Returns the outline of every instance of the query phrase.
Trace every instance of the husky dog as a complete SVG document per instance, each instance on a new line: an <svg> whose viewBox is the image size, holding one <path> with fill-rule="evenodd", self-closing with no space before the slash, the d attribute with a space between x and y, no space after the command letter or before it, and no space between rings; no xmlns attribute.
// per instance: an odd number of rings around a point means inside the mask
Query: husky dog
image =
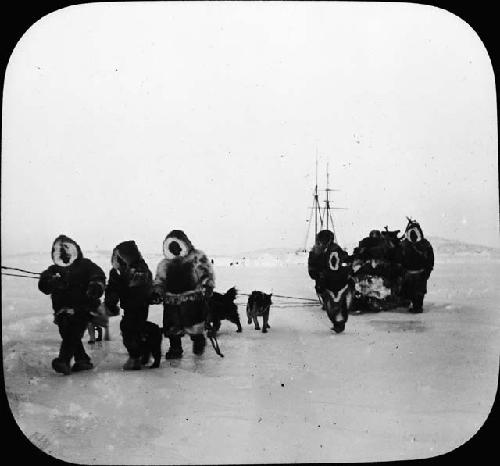
<svg viewBox="0 0 500 466"><path fill-rule="evenodd" d="M248 323L249 325L253 321L255 326L255 330L260 330L259 323L257 317L262 315L263 319L262 333L267 333L267 329L271 327L268 323L270 307L272 304L271 298L273 294L266 294L260 291L252 291L252 292L248 299L246 311L247 311Z"/></svg>
<svg viewBox="0 0 500 466"><path fill-rule="evenodd" d="M162 329L156 324L147 320L139 333L139 345L141 356L141 365L147 365L152 355L154 360L152 364L149 368L156 368L160 367L162 338Z"/></svg>
<svg viewBox="0 0 500 466"><path fill-rule="evenodd" d="M208 307L209 307L207 319L207 328L211 327L214 332L217 332L220 328L221 324L221 320L228 320L237 326L237 332L241 332L242 330L240 319L238 312L238 308L234 301L237 295L237 291L235 287L228 289L225 294L214 292L208 301Z"/></svg>

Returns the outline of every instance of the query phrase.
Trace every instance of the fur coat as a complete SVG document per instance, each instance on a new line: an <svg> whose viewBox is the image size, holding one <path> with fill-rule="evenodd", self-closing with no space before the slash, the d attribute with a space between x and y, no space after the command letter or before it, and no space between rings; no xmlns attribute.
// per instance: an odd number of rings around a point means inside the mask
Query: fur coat
<svg viewBox="0 0 500 466"><path fill-rule="evenodd" d="M199 292L199 296L211 296L215 285L213 268L210 261L203 251L196 249L182 230L174 230L168 234L163 243L163 247L164 259L158 264L155 277L153 284L153 291L163 296L166 294L180 294L190 292Z"/></svg>
<svg viewBox="0 0 500 466"><path fill-rule="evenodd" d="M108 283L105 292L105 304L110 309L116 308L118 302L125 311L137 309L141 309L148 306L152 288L152 274L136 245L135 241L126 241L119 244L114 248L111 260L113 268L110 271Z"/></svg>
<svg viewBox="0 0 500 466"><path fill-rule="evenodd" d="M89 259L84 258L80 247L75 241L65 235L61 235L54 240L51 253L54 264L42 272L37 286L41 292L51 296L53 309L56 313L64 308L72 308L76 311L87 311L96 309L100 302L100 297L104 293L106 277L103 270Z"/></svg>
<svg viewBox="0 0 500 466"><path fill-rule="evenodd" d="M401 244L402 248L402 264L404 269L412 271L419 270L423 270L426 277L428 278L434 267L434 254L433 249L429 241L424 238L423 232L419 224L415 222L408 225L405 231L405 237Z"/></svg>

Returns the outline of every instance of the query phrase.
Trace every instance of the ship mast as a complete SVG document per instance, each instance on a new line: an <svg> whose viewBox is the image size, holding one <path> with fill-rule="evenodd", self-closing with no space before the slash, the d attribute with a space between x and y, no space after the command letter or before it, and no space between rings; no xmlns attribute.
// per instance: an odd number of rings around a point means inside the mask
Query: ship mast
<svg viewBox="0 0 500 466"><path fill-rule="evenodd" d="M328 231L329 227L329 221L331 224L333 234L334 232L335 241L337 240L332 216L331 211L334 208L330 206L330 202L329 193L332 191L337 191L339 190L330 189L329 184L329 164L327 161L327 174L326 172L327 180L327 184L326 182L327 187L325 191L326 191L326 197L324 211L324 215L326 218L326 228Z"/></svg>
<svg viewBox="0 0 500 466"><path fill-rule="evenodd" d="M308 226L305 239L304 246L304 251L308 250L307 249L307 242L309 235L312 217L314 213L315 232L314 237L316 237L318 230L318 219L321 229L323 225L323 217L321 207L319 200L318 191L318 153L316 148L316 163L315 182L315 186L313 196L313 204L308 222Z"/></svg>
<svg viewBox="0 0 500 466"><path fill-rule="evenodd" d="M325 208L324 206L323 213L324 217L326 217L326 229L329 230L329 222L331 225L331 230L334 235L334 240L338 245L338 238L336 232L332 214L332 210L347 210L346 208L338 207L334 207L331 205L331 201L329 193L335 191L340 191L337 189L331 189L330 185L329 164L327 162L327 188L325 189L326 193Z"/></svg>
<svg viewBox="0 0 500 466"><path fill-rule="evenodd" d="M332 207L329 193L335 191L340 191L337 189L331 189L330 186L329 163L327 161L327 170L326 189L322 190L326 192L326 200L324 200L325 205L323 208L319 200L318 189L318 154L316 150L316 172L315 185L313 197L313 205L311 208L311 213L308 221L308 225L304 247L304 251L306 251L312 217L314 212L315 234L315 238L319 231L322 230L326 219L326 229L328 230L331 225L331 230L334 235L334 239L338 244L338 240L332 215L332 210L346 210L345 208L339 207Z"/></svg>
<svg viewBox="0 0 500 466"><path fill-rule="evenodd" d="M315 217L315 238L318 232L318 213L319 211L321 226L323 222L321 214L321 210L318 195L318 158L317 149L316 152L316 170L315 175L316 179L315 182L315 186L314 199L313 206Z"/></svg>
<svg viewBox="0 0 500 466"><path fill-rule="evenodd" d="M326 204L325 208L326 220L326 228L328 231L328 223L330 215L329 193L330 189L329 188L329 162L327 162L327 171L326 175L327 177L327 181L326 186L327 184L326 193ZM333 226L333 220L332 222L332 228Z"/></svg>

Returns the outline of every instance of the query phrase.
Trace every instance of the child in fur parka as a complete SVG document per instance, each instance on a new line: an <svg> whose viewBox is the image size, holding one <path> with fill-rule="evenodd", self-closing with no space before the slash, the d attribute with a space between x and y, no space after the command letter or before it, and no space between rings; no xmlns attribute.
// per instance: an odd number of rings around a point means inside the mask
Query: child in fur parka
<svg viewBox="0 0 500 466"><path fill-rule="evenodd" d="M158 265L153 286L152 303L158 303L163 302L164 311L163 316L163 327L164 335L168 337L170 342L170 347L166 354L166 359L180 358L183 352L181 338L185 333L189 334L193 344L193 352L198 355L203 354L206 343L204 332L205 322L208 310L207 299L212 295L214 287L214 275L211 263L205 254L201 251L196 249L183 231L179 230L173 230L166 237L163 243L164 258Z"/></svg>
<svg viewBox="0 0 500 466"><path fill-rule="evenodd" d="M91 318L91 312L95 312L100 304L100 300L105 288L105 275L102 269L90 260L83 257L80 246L72 239L64 235L59 235L53 243L51 254L54 264L41 273L38 284L39 291L51 296L54 313L54 322L58 327L62 340L59 352L59 356L52 361L52 368L57 372L68 376L72 372L92 369L93 365L84 348L81 340ZM70 369L70 364L73 357L75 362Z"/></svg>
<svg viewBox="0 0 500 466"><path fill-rule="evenodd" d="M119 314L118 301L124 312L120 325L124 347L128 350L129 357L123 366L123 370L136 370L141 369L141 351L140 344L141 334L148 316L152 282L152 274L138 249L135 241L126 241L117 245L113 251L111 261L113 267L110 271L108 283L105 292L105 304L111 314Z"/></svg>

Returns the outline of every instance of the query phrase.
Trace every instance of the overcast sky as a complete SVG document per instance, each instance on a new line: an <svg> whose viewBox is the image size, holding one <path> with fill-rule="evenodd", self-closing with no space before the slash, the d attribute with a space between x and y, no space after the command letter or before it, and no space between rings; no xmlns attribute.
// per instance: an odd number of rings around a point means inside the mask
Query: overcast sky
<svg viewBox="0 0 500 466"><path fill-rule="evenodd" d="M404 229L407 215L419 219L425 234L498 247L497 123L494 77L487 51L476 33L462 19L435 7L400 3L305 3L149 2L145 3L97 3L64 8L41 19L24 34L12 54L6 73L3 105L2 164L2 252L45 251L60 232L75 238L84 250L109 249L121 241L133 238L144 252L160 252L163 239L171 229L183 229L198 248L216 254L268 247L303 247L314 185L315 157L319 154L320 188L324 187L328 161L336 205L349 209L334 212L339 243L352 245L374 228Z"/></svg>

